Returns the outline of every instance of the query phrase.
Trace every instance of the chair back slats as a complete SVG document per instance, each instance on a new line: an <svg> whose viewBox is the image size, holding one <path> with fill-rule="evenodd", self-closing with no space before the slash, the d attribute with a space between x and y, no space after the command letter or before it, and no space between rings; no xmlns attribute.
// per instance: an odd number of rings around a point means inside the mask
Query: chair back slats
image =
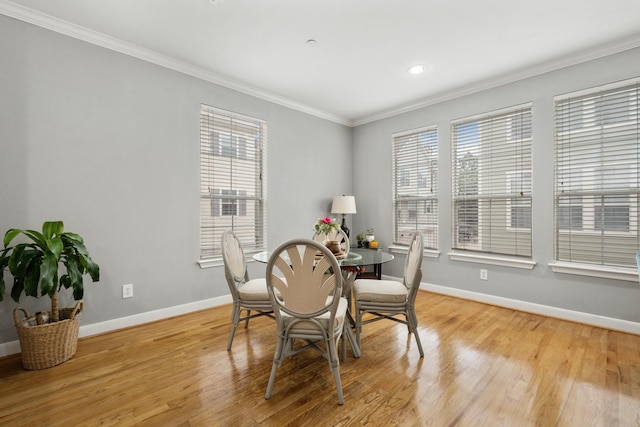
<svg viewBox="0 0 640 427"><path fill-rule="evenodd" d="M349 253L350 249L350 243L349 238L343 230L339 229L338 230L334 230L328 233L322 234L313 234L313 240L321 243L328 240L332 240L340 242L341 250L346 253Z"/></svg>
<svg viewBox="0 0 640 427"><path fill-rule="evenodd" d="M267 266L267 282L271 281L272 287L278 290L280 294L276 299L275 294L271 297L275 304L281 305L282 310L291 314L312 317L328 310L332 303L332 295L340 296L342 284L339 265L336 259L326 247L314 241L303 239L298 239L285 243L273 252ZM326 274L330 269L334 269L331 274ZM316 256L318 252L322 253L321 257Z"/></svg>

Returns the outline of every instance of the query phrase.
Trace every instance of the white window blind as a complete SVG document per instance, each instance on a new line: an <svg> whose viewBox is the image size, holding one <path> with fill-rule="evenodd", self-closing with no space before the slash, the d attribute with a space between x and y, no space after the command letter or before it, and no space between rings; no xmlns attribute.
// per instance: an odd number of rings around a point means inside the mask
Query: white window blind
<svg viewBox="0 0 640 427"><path fill-rule="evenodd" d="M250 252L266 249L266 208L266 148L267 134L266 125L264 121L201 105L201 116L200 151L201 155L200 214L200 260L215 258L221 256L221 235L226 230L233 230L239 238L244 250Z"/></svg>
<svg viewBox="0 0 640 427"><path fill-rule="evenodd" d="M437 201L438 167L438 129L434 126L392 135L394 227L394 244L409 245L412 231L419 230L423 232L425 248L438 249L438 205Z"/></svg>
<svg viewBox="0 0 640 427"><path fill-rule="evenodd" d="M635 267L635 255L640 246L638 231L638 201L640 149L640 119L639 110L640 78L632 80L555 97L555 260L562 261L624 267Z"/></svg>
<svg viewBox="0 0 640 427"><path fill-rule="evenodd" d="M532 209L531 144L532 138L532 112L531 103L458 120L452 122L452 171L453 187L452 248L487 253L531 257Z"/></svg>

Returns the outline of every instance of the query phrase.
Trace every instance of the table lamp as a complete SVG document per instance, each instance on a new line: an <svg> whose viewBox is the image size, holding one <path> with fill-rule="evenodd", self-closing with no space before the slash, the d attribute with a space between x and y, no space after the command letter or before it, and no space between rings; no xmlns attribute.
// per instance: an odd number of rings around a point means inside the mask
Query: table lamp
<svg viewBox="0 0 640 427"><path fill-rule="evenodd" d="M342 214L342 219L341 228L349 238L350 231L346 224L346 214L355 214L356 210L355 197L351 196L341 195L343 196L334 196L332 205L331 212L332 213Z"/></svg>

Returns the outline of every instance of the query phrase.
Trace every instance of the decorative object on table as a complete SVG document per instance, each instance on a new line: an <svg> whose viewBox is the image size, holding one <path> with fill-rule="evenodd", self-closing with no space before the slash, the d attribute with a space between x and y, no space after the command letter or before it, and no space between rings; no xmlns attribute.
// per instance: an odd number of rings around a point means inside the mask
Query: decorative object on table
<svg viewBox="0 0 640 427"><path fill-rule="evenodd" d="M314 227L315 235L321 237L324 243L335 255L340 254L341 250L340 246L343 237L338 233L342 232L340 227L333 218L325 217L317 221Z"/></svg>
<svg viewBox="0 0 640 427"><path fill-rule="evenodd" d="M35 297L48 296L51 300L51 310L30 315L26 309L17 306L14 311L14 319L20 342L24 369L36 370L49 368L71 359L76 353L80 317L83 307L82 299L84 291L83 276L88 273L94 283L99 280L99 266L91 258L84 244L83 238L77 234L64 231L63 221L52 221L43 223L42 232L31 230L9 229L4 236L4 247L0 253L0 300L3 299L5 288L3 274L7 268L14 278L10 296L18 303L22 294ZM73 308L58 309L58 292L64 288L73 290L73 298L78 301ZM27 237L29 242L8 246L20 234ZM64 274L59 274L61 264L65 267Z"/></svg>
<svg viewBox="0 0 640 427"><path fill-rule="evenodd" d="M368 228L366 231L366 241L370 242L374 240L375 240L375 232L374 228Z"/></svg>
<svg viewBox="0 0 640 427"><path fill-rule="evenodd" d="M357 242L357 246L358 248L362 248L364 247L364 243L365 237L362 233L357 234L356 238Z"/></svg>
<svg viewBox="0 0 640 427"><path fill-rule="evenodd" d="M342 214L342 219L341 228L349 238L350 231L346 224L346 214L353 214L357 213L356 211L355 196L349 196L343 195L341 196L335 196L332 204L331 213Z"/></svg>
<svg viewBox="0 0 640 427"><path fill-rule="evenodd" d="M364 238L363 245L366 249L370 247L370 242L374 241L375 239L375 232L374 228L367 228L365 232L364 233Z"/></svg>
<svg viewBox="0 0 640 427"><path fill-rule="evenodd" d="M369 242L369 248L372 249L378 249L378 242L377 240L373 240Z"/></svg>
<svg viewBox="0 0 640 427"><path fill-rule="evenodd" d="M336 231L340 229L340 225L336 223L334 218L325 217L317 220L314 226L314 230L316 235L322 235L322 234L326 235Z"/></svg>
<svg viewBox="0 0 640 427"><path fill-rule="evenodd" d="M313 239L314 240L324 244L338 259L344 259L350 250L350 241L344 232L339 228L331 230L327 233L314 234Z"/></svg>

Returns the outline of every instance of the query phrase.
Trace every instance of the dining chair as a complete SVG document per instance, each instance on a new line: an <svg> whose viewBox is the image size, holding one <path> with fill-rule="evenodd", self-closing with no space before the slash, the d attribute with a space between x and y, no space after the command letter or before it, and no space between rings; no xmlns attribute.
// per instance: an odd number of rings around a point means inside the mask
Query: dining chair
<svg viewBox="0 0 640 427"><path fill-rule="evenodd" d="M339 404L343 405L344 401L340 377L337 346L343 332L347 307L347 300L341 297L343 283L339 263L330 250L320 243L307 239L294 239L281 244L270 256L266 269L267 288L274 310L277 323L277 340L273 363L268 383L265 399L271 398L277 370L285 359L310 348L315 349L327 359L335 381Z"/></svg>
<svg viewBox="0 0 640 427"><path fill-rule="evenodd" d="M341 250L345 253L349 253L350 249L350 243L349 238L346 234L342 229L338 229L325 234L314 234L312 239L321 243L328 240L334 240L340 243Z"/></svg>
<svg viewBox="0 0 640 427"><path fill-rule="evenodd" d="M422 276L423 236L420 231L416 231L412 237L405 263L403 281L368 279L356 279L353 286L353 292L355 301L356 321L356 340L361 350L361 334L363 325L383 319L387 319L408 325L409 333L414 335L421 358L424 355L417 328L418 322L415 310L415 301ZM363 320L363 314L368 313L373 316ZM404 319L395 316L403 315Z"/></svg>
<svg viewBox="0 0 640 427"><path fill-rule="evenodd" d="M248 327L249 319L261 316L266 316L274 318L272 305L267 291L266 278L249 279L244 252L239 240L234 232L228 230L223 233L221 240L222 253L225 269L225 275L233 301L233 306L231 318L232 322L232 327L228 341L227 350L231 349L235 333L239 322L245 321L245 328ZM243 309L247 312L245 316L241 317ZM250 312L255 309L254 315Z"/></svg>

